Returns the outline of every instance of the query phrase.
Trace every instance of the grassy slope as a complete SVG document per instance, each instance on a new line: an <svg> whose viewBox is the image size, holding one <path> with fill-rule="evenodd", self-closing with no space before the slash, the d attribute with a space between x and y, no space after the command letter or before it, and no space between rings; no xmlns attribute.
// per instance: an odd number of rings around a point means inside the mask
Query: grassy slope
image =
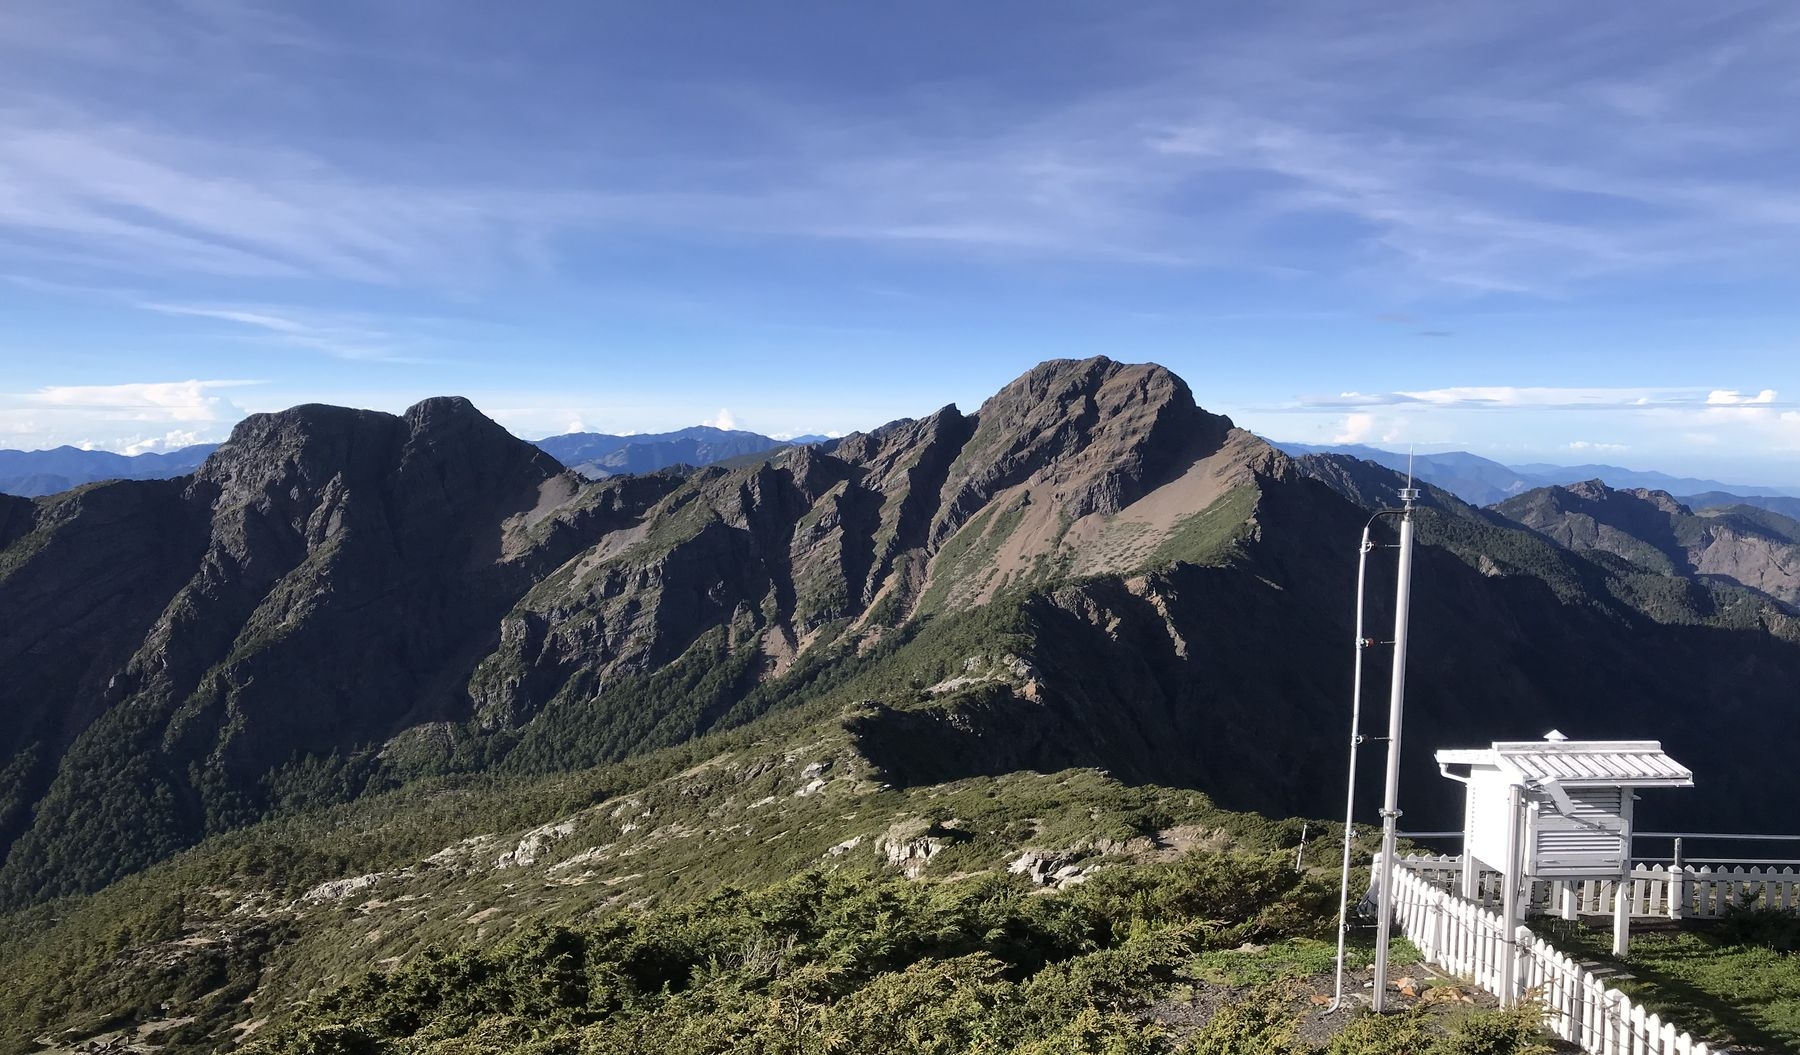
<svg viewBox="0 0 1800 1055"><path fill-rule="evenodd" d="M299 1016L258 1036L257 1047L273 1054L390 1051L677 1052L1000 1055L1298 1052L1296 1015L1282 1004L1281 980L1312 969L1323 942L1312 940L1330 884L1292 872L1285 853L1201 853L1170 864L1102 872L1085 884L1039 897L1013 878L984 876L943 883L912 883L854 872L808 872L755 892L729 890L683 906L523 931L500 945L431 950L391 972L371 972L310 1004ZM1424 1013L1351 1019L1329 1050L1337 1055L1406 1051L1444 1055L1523 1055L1538 1048L1528 1015L1476 1011L1443 1018ZM1277 983L1232 1001L1179 1045L1148 1008L1156 995L1190 993L1223 963ZM1274 943L1275 954L1227 951L1254 942Z"/></svg>
<svg viewBox="0 0 1800 1055"><path fill-rule="evenodd" d="M882 785L848 753L846 739L740 741L711 760L677 749L634 764L534 780L431 781L345 807L274 821L215 840L96 895L49 905L5 920L0 955L13 982L0 997L6 1050L26 1050L30 1036L71 1026L83 1037L125 1024L173 1016L197 1019L176 1034L190 1044L253 1016L281 1019L298 1001L351 978L372 963L410 960L420 948L498 938L536 922L567 923L635 905L681 903L733 885L769 883L816 866L864 872L887 867L883 839L931 846L925 875L999 871L1026 845L1063 850L1087 867L1135 838L1134 853L1148 848L1143 836L1163 826L1189 826L1246 845L1277 846L1294 838L1293 826L1224 814L1194 793L1122 786L1091 771L1017 775L900 792ZM500 856L530 842L529 829L569 821L568 831L541 838L530 866L494 868ZM308 901L301 896L323 881L386 872L348 898ZM805 796L807 765L826 761L826 787ZM461 843L463 850L424 866L435 851Z"/></svg>
<svg viewBox="0 0 1800 1055"><path fill-rule="evenodd" d="M1650 1010L1714 1045L1745 1045L1772 1052L1800 1050L1800 956L1794 952L1794 936L1800 933L1800 920L1790 915L1780 926L1789 933L1786 942L1772 942L1755 928L1735 928L1728 922L1677 933L1655 933L1633 936L1631 956L1619 962L1610 955L1610 940L1599 931L1564 928L1550 937L1561 950L1581 958L1616 963L1634 977L1612 983Z"/></svg>

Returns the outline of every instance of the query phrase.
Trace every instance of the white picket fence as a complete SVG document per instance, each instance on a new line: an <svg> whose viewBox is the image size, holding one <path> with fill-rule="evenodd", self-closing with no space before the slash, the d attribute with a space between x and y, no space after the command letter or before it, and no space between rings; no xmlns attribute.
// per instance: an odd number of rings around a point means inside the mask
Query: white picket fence
<svg viewBox="0 0 1800 1055"><path fill-rule="evenodd" d="M1544 1008L1546 1028L1592 1055L1712 1055L1708 1046L1645 1010L1574 961L1542 941L1528 928L1520 926L1511 937L1517 948L1514 998L1536 1001ZM1428 961L1497 994L1503 989L1502 971L1508 936L1501 916L1436 886L1426 879L1430 870L1406 865L1394 870L1395 921Z"/></svg>
<svg viewBox="0 0 1800 1055"><path fill-rule="evenodd" d="M1624 883L1629 915L1704 919L1720 917L1734 906L1750 905L1800 912L1800 873L1793 868L1679 866L1655 863L1635 865L1629 880ZM1622 884L1617 880L1580 880L1566 883L1574 899L1574 911L1586 914L1612 914ZM1399 859L1403 866L1428 882L1449 889L1460 890L1461 858L1447 855L1417 855ZM1533 881L1527 903L1528 910L1555 913L1561 908L1559 897L1563 883ZM1476 879L1476 902L1490 909L1499 905L1503 877L1497 872L1485 871Z"/></svg>

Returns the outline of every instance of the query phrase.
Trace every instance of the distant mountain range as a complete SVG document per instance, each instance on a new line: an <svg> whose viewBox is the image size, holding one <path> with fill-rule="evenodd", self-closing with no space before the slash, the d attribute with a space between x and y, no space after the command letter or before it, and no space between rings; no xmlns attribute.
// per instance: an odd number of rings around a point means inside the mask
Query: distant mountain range
<svg viewBox="0 0 1800 1055"><path fill-rule="evenodd" d="M828 442L823 435L803 435L784 440L745 431L696 426L666 433L626 435L573 433L540 439L534 444L586 478L599 479L619 474L652 472L678 464L700 466L765 452L785 446ZM0 492L25 497L49 496L86 484L110 479L164 479L195 472L219 444L199 444L168 452L129 456L111 452L64 446L46 450L0 450Z"/></svg>
<svg viewBox="0 0 1800 1055"><path fill-rule="evenodd" d="M1751 506L1800 520L1800 497L1741 495L1720 491L1708 491L1702 493L1679 496L1679 501L1695 510L1705 510L1735 506Z"/></svg>
<svg viewBox="0 0 1800 1055"><path fill-rule="evenodd" d="M1404 474L1409 466L1419 479L1443 489L1472 504L1485 507L1537 488L1600 480L1614 488L1660 490L1681 498L1682 502L1694 508L1740 504L1756 505L1792 516L1800 515L1800 490L1730 483L1599 464L1567 466L1538 463L1510 466L1466 452L1446 452L1410 455L1363 445L1314 445L1278 442L1273 445L1291 455L1326 454L1346 455L1375 463Z"/></svg>
<svg viewBox="0 0 1800 1055"><path fill-rule="evenodd" d="M710 426L695 426L667 433L627 435L573 433L534 440L536 446L588 479L602 479L619 474L652 472L678 464L698 466L708 465L747 455L760 454L780 447L823 441L825 437L805 436L785 441L747 431L721 429Z"/></svg>
<svg viewBox="0 0 1800 1055"><path fill-rule="evenodd" d="M200 444L164 453L153 453L129 456L106 451L86 450L67 445L45 450L0 450L0 492L27 497L38 497L62 492L83 484L112 479L164 479L194 472L219 445Z"/></svg>

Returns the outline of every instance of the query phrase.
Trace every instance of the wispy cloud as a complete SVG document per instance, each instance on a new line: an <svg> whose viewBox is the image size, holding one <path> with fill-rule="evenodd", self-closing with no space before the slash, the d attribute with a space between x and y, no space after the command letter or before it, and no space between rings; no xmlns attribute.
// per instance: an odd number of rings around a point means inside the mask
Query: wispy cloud
<svg viewBox="0 0 1800 1055"><path fill-rule="evenodd" d="M1118 45L1140 72L1106 88L1036 97L998 72L957 92L922 90L857 101L734 83L679 116L722 133L700 157L662 144L650 120L600 153L567 122L514 158L434 172L378 141L292 135L217 140L95 111L86 99L54 97L0 111L0 229L9 251L137 271L159 268L268 279L321 278L376 284L482 284L516 270L552 270L566 251L640 233L872 242L933 252L1082 257L1139 264L1222 267L1271 275L1325 271L1419 289L1563 295L1587 282L1644 271L1795 260L1800 205L1778 161L1800 144L1800 134L1775 115L1800 99L1785 71L1800 33L1794 19L1734 17L1665 4L1658 19L1521 4L1470 13L1421 3L1397 8L1259 9ZM247 90L275 94L256 64L289 56L357 61L364 46L289 11L219 5L182 20L138 15L125 26L57 26L52 7L17 22L11 56L102 62L67 41L147 40L135 58L178 80L199 75L185 65L228 62ZM434 62L474 63L482 50L438 48ZM1636 39L1656 61L1620 51L1619 39ZM655 102L670 105L669 85L647 84ZM450 136L447 157L480 148ZM607 152L633 155L633 167L606 163ZM385 11L399 28L418 16Z"/></svg>
<svg viewBox="0 0 1800 1055"><path fill-rule="evenodd" d="M0 227L6 257L32 259L38 255L136 274L182 271L243 278L318 278L377 284L457 285L484 279L500 266L536 266L525 245L566 221L573 210L567 199L515 189L422 186L351 175L299 150L245 148L185 138L136 127L26 117L0 110Z"/></svg>
<svg viewBox="0 0 1800 1055"><path fill-rule="evenodd" d="M1298 397L1288 409L1300 411L1414 406L1468 410L1542 410L1557 409L1642 411L1657 408L1698 408L1755 405L1762 409L1795 404L1777 402L1777 393L1769 388L1749 397L1734 390L1697 388L1510 386L1455 386L1435 389L1373 393L1347 392L1334 396L1312 395Z"/></svg>
<svg viewBox="0 0 1800 1055"><path fill-rule="evenodd" d="M247 330L282 346L297 348L341 359L389 363L432 364L443 360L401 351L402 339L372 320L263 305L206 305L142 302L136 307L163 315L210 320L231 324L235 331Z"/></svg>
<svg viewBox="0 0 1800 1055"><path fill-rule="evenodd" d="M1279 407L1252 408L1245 420L1262 420L1272 436L1344 444L1399 444L1418 441L1422 449L1466 449L1507 460L1529 450L1529 457L1556 461L1558 454L1590 457L1627 452L1659 452L1660 468L1679 467L1686 459L1669 460L1672 438L1681 451L1740 452L1735 472L1744 473L1743 464L1768 463L1785 483L1792 475L1779 469L1800 452L1800 406L1770 388L1748 391L1720 388L1457 386L1426 390L1304 398Z"/></svg>

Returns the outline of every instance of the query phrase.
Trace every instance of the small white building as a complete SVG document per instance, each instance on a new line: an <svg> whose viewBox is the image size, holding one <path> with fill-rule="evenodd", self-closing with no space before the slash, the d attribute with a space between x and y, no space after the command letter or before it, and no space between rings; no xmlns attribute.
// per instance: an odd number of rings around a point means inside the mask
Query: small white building
<svg viewBox="0 0 1800 1055"><path fill-rule="evenodd" d="M1483 868L1501 873L1506 878L1504 904L1509 919L1517 919L1520 884L1528 880L1575 881L1589 879L1625 880L1630 870L1635 791L1644 787L1693 787L1693 773L1663 752L1658 741L1570 741L1554 730L1540 741L1495 742L1485 749L1446 749L1435 753L1441 773L1466 785L1464 836L1464 894L1473 893L1473 877ZM1622 955L1629 941L1624 909L1615 921L1615 950ZM1466 775L1450 771L1452 766L1467 766Z"/></svg>

